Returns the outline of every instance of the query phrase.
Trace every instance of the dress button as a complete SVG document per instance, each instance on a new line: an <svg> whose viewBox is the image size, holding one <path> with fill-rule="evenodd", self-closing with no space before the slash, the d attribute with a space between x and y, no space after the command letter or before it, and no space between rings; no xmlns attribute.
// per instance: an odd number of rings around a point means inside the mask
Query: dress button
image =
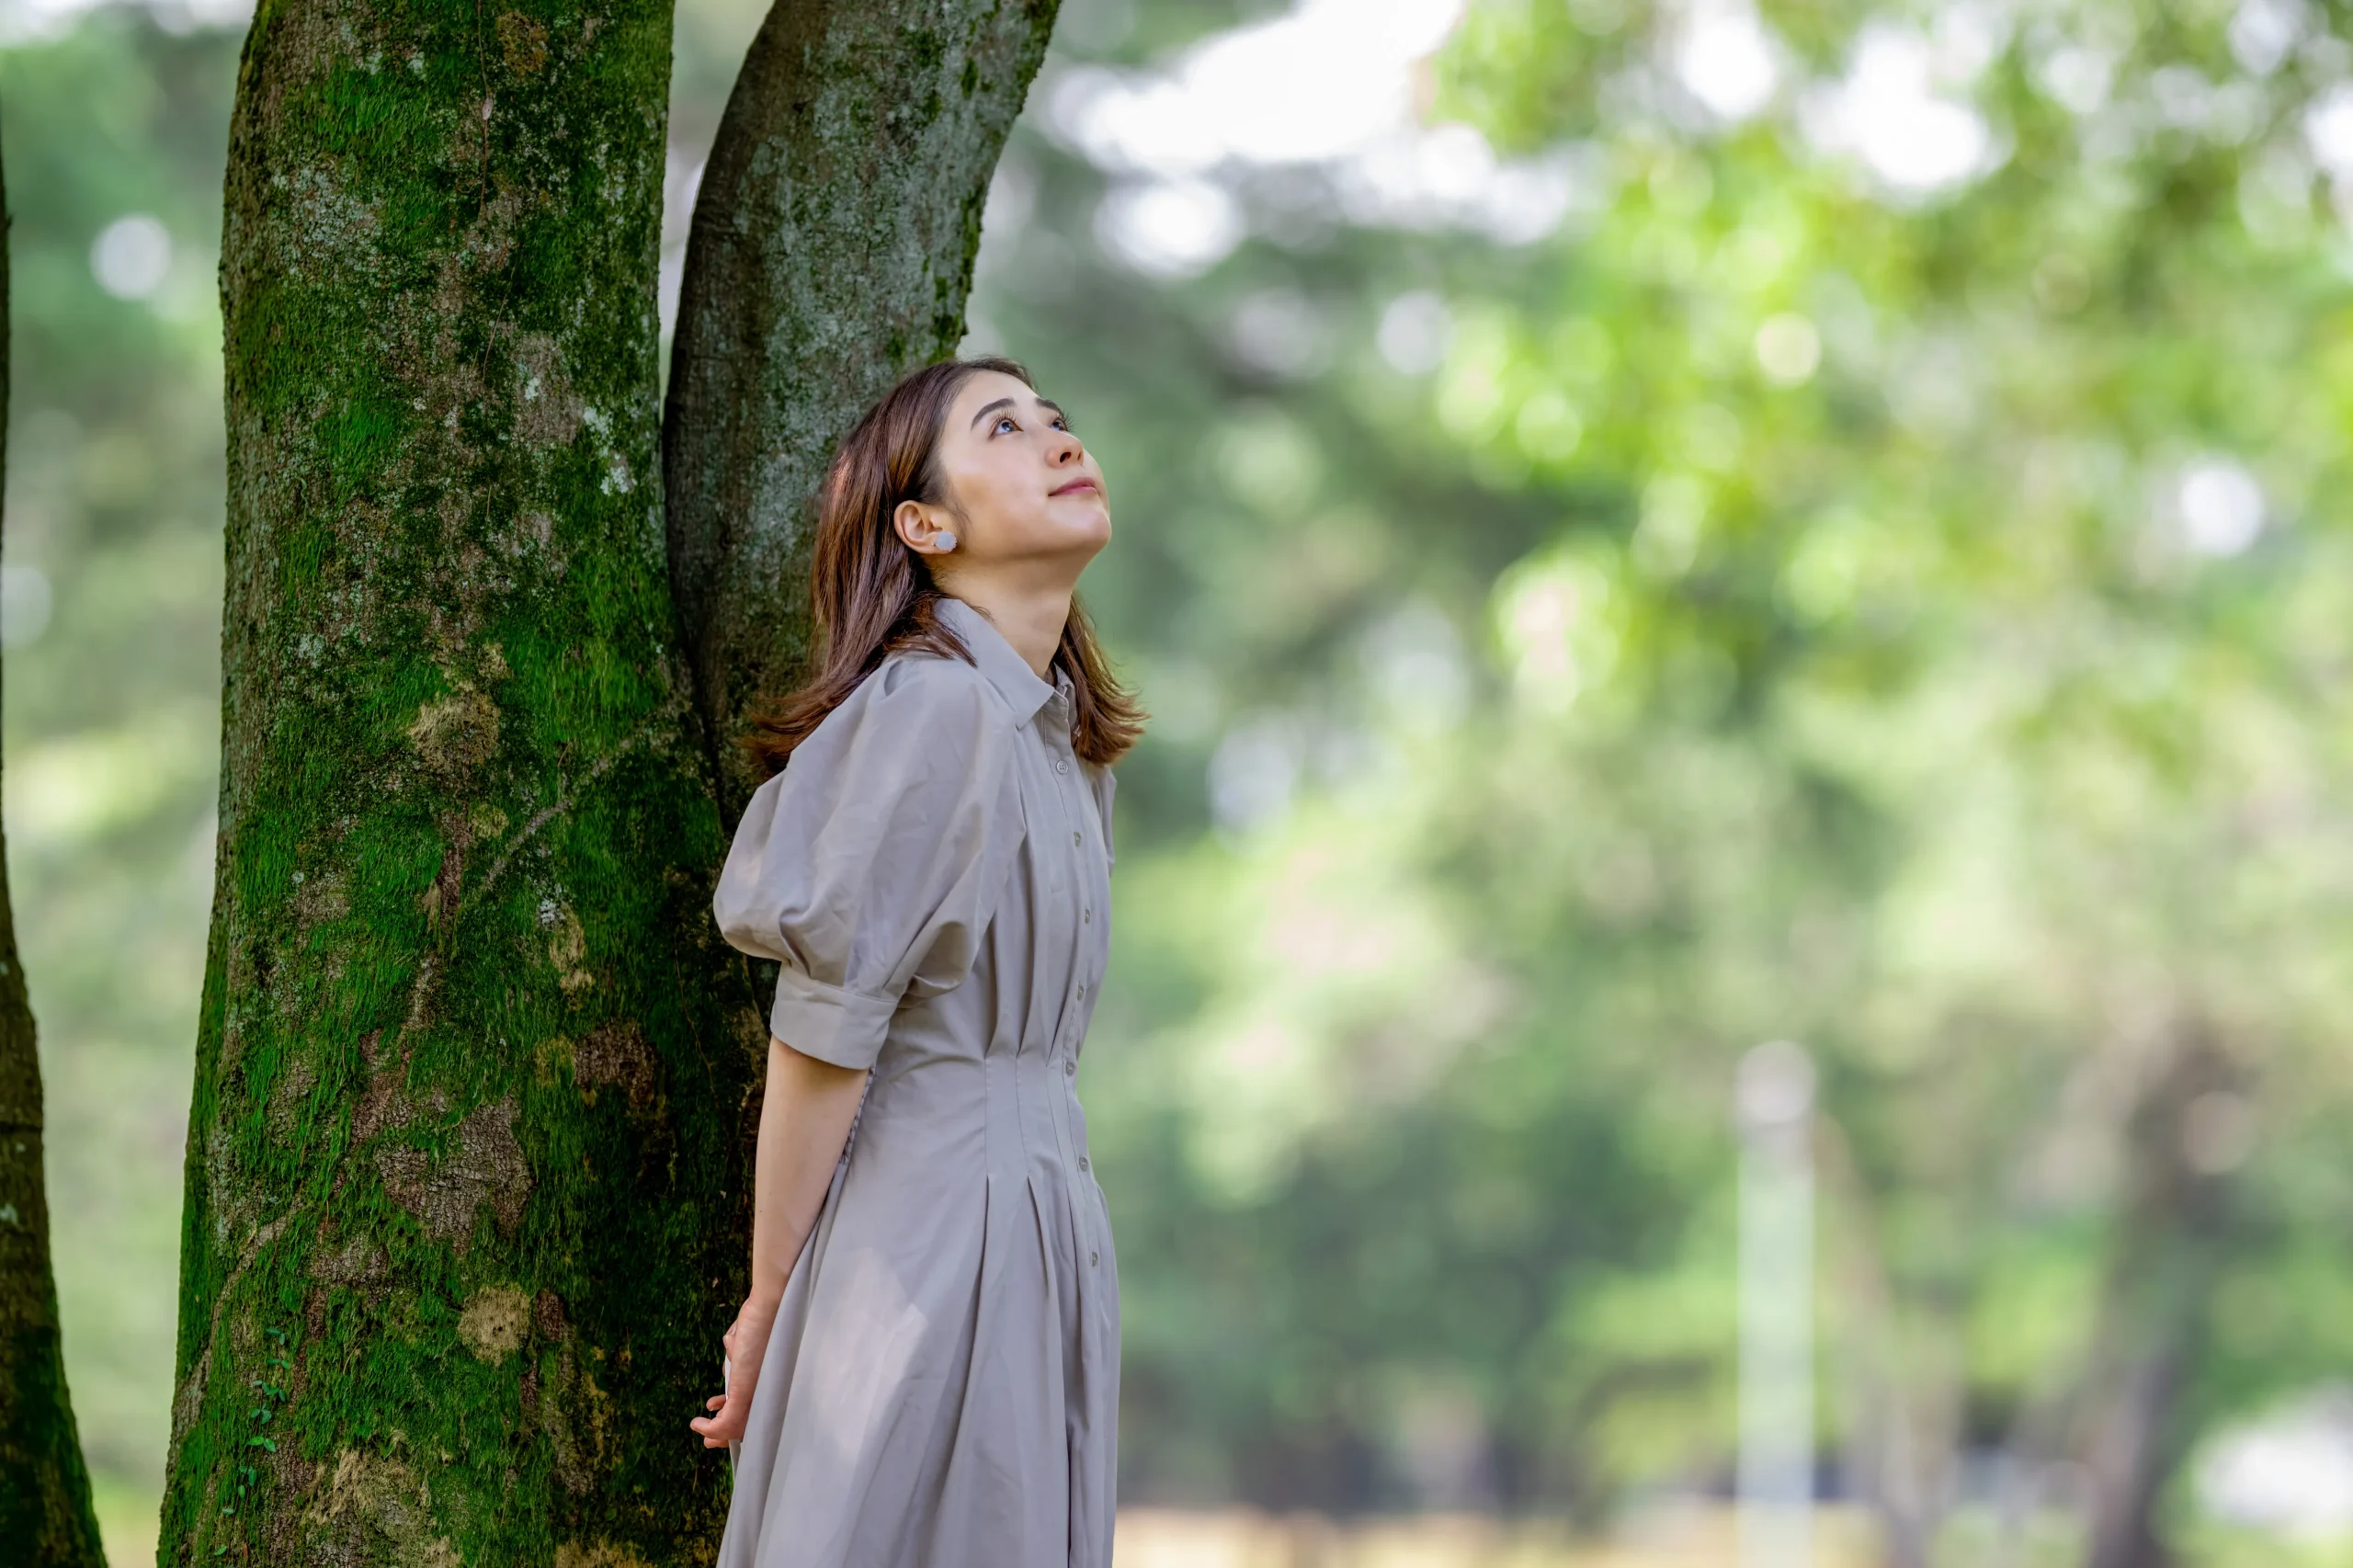
<svg viewBox="0 0 2353 1568"><path fill-rule="evenodd" d="M1086 991L1086 983L1082 983L1075 987L1075 997L1083 1000Z"/></svg>
<svg viewBox="0 0 2353 1568"><path fill-rule="evenodd" d="M1074 830L1072 836L1074 845L1080 845L1083 841L1083 837L1081 832L1077 830Z"/></svg>
<svg viewBox="0 0 2353 1568"><path fill-rule="evenodd" d="M1069 769L1067 760L1057 759L1055 763L1055 768L1058 774L1067 774Z"/></svg>
<svg viewBox="0 0 2353 1568"><path fill-rule="evenodd" d="M1086 906L1083 908L1083 923L1091 923L1091 906Z"/></svg>
<svg viewBox="0 0 2353 1568"><path fill-rule="evenodd" d="M1066 1059L1065 1065L1066 1075L1074 1076L1076 1069L1075 1059Z"/></svg>
<svg viewBox="0 0 2353 1568"><path fill-rule="evenodd" d="M1090 1248L1090 1253L1089 1256L1090 1266L1094 1266L1097 1264L1098 1253L1095 1250Z"/></svg>
<svg viewBox="0 0 2353 1568"><path fill-rule="evenodd" d="M1089 1156L1082 1155L1077 1162L1080 1169L1085 1172L1090 1169Z"/></svg>

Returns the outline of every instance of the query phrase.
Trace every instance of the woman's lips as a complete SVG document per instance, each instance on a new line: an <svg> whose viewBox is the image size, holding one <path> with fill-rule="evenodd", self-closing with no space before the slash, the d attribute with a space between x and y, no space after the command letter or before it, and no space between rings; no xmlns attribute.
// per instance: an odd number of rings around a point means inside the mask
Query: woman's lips
<svg viewBox="0 0 2353 1568"><path fill-rule="evenodd" d="M1099 491L1099 486L1091 479L1079 479L1069 483L1050 492L1050 497L1084 491Z"/></svg>

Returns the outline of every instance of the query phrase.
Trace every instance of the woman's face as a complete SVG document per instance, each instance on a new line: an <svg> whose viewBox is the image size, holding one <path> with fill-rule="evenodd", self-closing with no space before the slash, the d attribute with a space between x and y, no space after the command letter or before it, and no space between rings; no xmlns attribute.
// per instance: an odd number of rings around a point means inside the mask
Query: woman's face
<svg viewBox="0 0 2353 1568"><path fill-rule="evenodd" d="M893 516L899 534L944 577L979 569L1024 571L1034 567L1075 581L1078 571L1108 541L1111 529L1102 472L1058 407L1011 375L982 370L966 378L949 410L936 449L946 506L904 502ZM938 551L943 530L957 536L952 553Z"/></svg>

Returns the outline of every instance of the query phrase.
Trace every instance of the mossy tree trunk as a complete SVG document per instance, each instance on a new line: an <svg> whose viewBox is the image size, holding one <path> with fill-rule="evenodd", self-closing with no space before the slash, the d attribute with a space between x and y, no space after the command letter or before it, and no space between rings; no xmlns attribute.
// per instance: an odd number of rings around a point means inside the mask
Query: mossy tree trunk
<svg viewBox="0 0 2353 1568"><path fill-rule="evenodd" d="M779 0L749 49L701 180L686 262L665 414L665 464L671 573L707 730L716 744L721 799L731 821L756 781L735 746L747 706L796 682L811 646L805 581L811 504L824 464L852 423L900 375L957 349L989 181L1047 45L1058 0Z"/></svg>
<svg viewBox="0 0 2353 1568"><path fill-rule="evenodd" d="M232 138L223 255L231 478L221 851L188 1160L177 1395L164 1560L611 1564L707 1561L724 1509L724 1471L686 1434L744 1271L743 1150L765 1033L742 971L710 936L707 894L723 844L687 666L676 654L656 452L654 297L669 14L660 0L469 6L451 0L264 0L246 44ZM667 467L686 488L676 574L710 670L747 665L707 707L732 727L745 698L786 679L806 620L771 590L795 575L801 506L831 443L891 378L956 346L988 176L1043 49L1051 5L779 6L745 67L698 213ZM756 516L722 538L709 520L747 497Z"/></svg>
<svg viewBox="0 0 2353 1568"><path fill-rule="evenodd" d="M222 267L230 475L221 834L187 1168L178 1375L162 1561L594 1566L708 1562L723 1517L727 1471L685 1426L718 1384L718 1340L743 1286L745 1115L766 1040L741 968L710 931L708 891L724 846L673 631L659 508L655 290L670 17L664 0L262 0L244 51L231 137Z"/></svg>
<svg viewBox="0 0 2353 1568"><path fill-rule="evenodd" d="M0 1562L33 1568L104 1565L87 1476L67 1392L51 1256L44 1172L42 1094L34 1025L15 938L6 869L5 840L0 840ZM6 429L9 360L7 246L0 242L0 437ZM6 182L0 179L0 232L5 232ZM0 476L5 476L5 439L0 438Z"/></svg>

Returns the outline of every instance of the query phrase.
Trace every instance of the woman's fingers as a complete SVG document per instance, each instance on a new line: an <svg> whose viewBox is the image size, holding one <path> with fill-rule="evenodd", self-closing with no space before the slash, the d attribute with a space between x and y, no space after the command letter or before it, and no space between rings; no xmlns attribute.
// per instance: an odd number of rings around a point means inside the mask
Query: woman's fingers
<svg viewBox="0 0 2353 1568"><path fill-rule="evenodd" d="M703 1437L707 1448L722 1447L731 1442L742 1440L744 1421L730 1408L722 1408L716 1415L690 1419L689 1426ZM730 1403L722 1398L712 1401L714 1405L725 1406Z"/></svg>
<svg viewBox="0 0 2353 1568"><path fill-rule="evenodd" d="M741 1312L722 1335L722 1345L731 1364L727 1392L708 1397L705 1408L714 1414L690 1419L689 1426L703 1437L706 1448L722 1447L730 1442L741 1440L758 1369L758 1356L745 1358L740 1347L749 1336L745 1332L745 1314ZM758 1342L765 1347L765 1335Z"/></svg>

